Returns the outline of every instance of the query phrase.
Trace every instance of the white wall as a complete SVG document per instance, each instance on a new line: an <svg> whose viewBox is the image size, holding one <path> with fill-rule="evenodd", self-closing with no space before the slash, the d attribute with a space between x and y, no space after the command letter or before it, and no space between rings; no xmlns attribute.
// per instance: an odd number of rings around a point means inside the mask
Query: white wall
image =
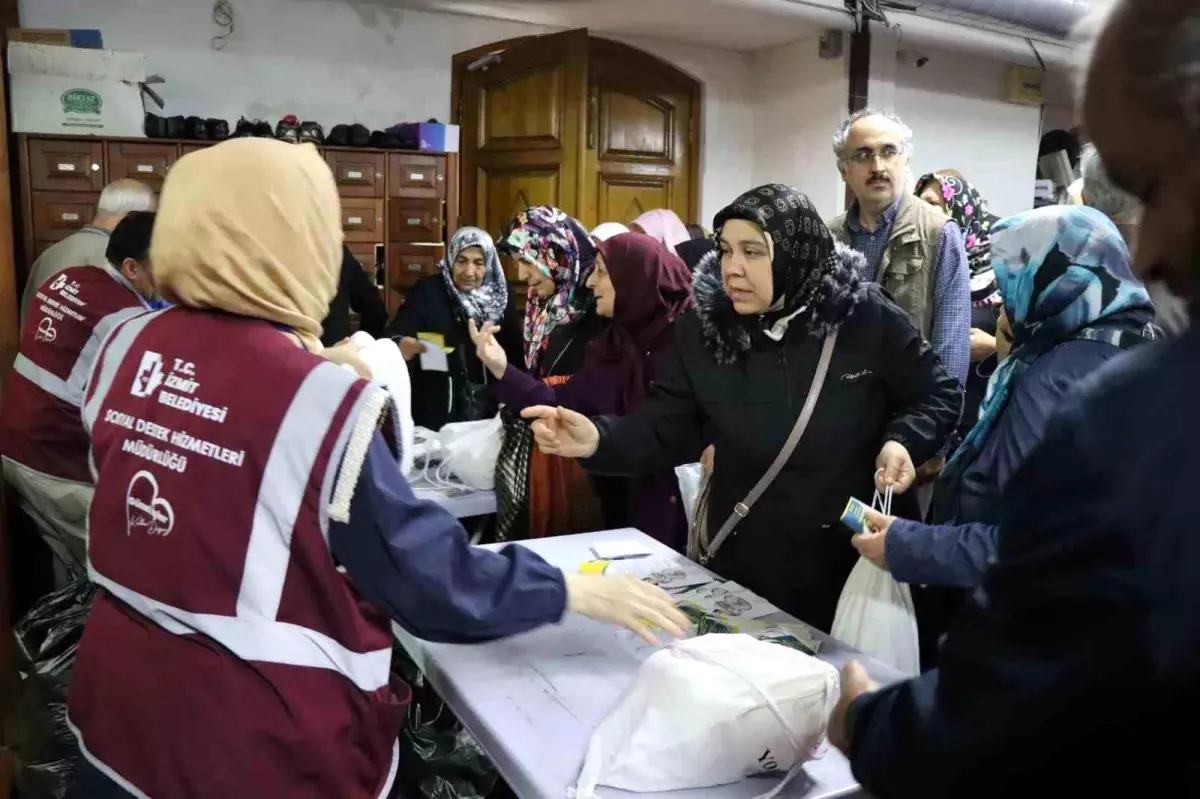
<svg viewBox="0 0 1200 799"><path fill-rule="evenodd" d="M988 202L993 213L1003 216L1031 208L1043 109L1009 103L1005 99L1005 63L962 54L925 49L903 53L901 58L888 62L889 53L895 53L895 39L889 52L886 35L872 36L884 41L872 50L871 103L898 113L914 132L915 149L912 168L915 176L949 167L961 171ZM916 53L929 59L923 68L916 65Z"/></svg>
<svg viewBox="0 0 1200 799"><path fill-rule="evenodd" d="M211 19L211 0L19 0L23 26L100 28L108 48L146 52L150 71L167 79L161 93L169 104L165 113L225 118L233 124L242 114L274 122L287 113L321 122L327 130L335 123L356 121L378 130L400 121L450 118L451 55L496 40L549 31L545 27L473 17L398 9L363 3L323 0L235 0L236 28L223 51L213 50L209 41L218 31ZM620 38L681 67L704 83L705 100L702 151L702 212L707 220L737 193L748 187L753 166L749 57L743 54L644 39Z"/></svg>
<svg viewBox="0 0 1200 799"><path fill-rule="evenodd" d="M848 91L847 57L826 61L818 57L818 40L813 38L753 55L752 67L755 87L754 185L777 182L795 186L807 194L826 218L836 215L844 206L844 189L831 148L831 137L836 127L846 116Z"/></svg>

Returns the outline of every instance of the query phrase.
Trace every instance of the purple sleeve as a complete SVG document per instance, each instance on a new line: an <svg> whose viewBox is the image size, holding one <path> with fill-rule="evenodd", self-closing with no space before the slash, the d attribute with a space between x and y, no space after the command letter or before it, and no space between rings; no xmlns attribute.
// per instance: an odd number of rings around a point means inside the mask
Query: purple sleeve
<svg viewBox="0 0 1200 799"><path fill-rule="evenodd" d="M510 362L502 379L492 384L492 393L497 400L514 411L537 405L560 406L590 416L617 412L618 392L614 380L610 380L605 367L586 365L566 382L556 386L551 386L517 369Z"/></svg>
<svg viewBox="0 0 1200 799"><path fill-rule="evenodd" d="M475 643L515 635L562 619L567 604L563 573L529 550L516 545L494 552L469 546L467 535L454 517L437 504L416 498L381 435L376 432L355 491L348 524L330 522L330 545L336 559L346 570L359 593L383 608L407 630L423 640L452 643Z"/></svg>

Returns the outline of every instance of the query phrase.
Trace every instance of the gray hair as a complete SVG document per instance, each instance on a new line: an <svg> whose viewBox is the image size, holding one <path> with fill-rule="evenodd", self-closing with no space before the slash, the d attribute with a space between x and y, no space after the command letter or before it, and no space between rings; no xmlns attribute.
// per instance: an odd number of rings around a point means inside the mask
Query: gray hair
<svg viewBox="0 0 1200 799"><path fill-rule="evenodd" d="M107 214L124 214L135 211L154 211L157 203L155 192L148 185L134 180L124 179L112 182L105 187L100 196L97 208L99 212Z"/></svg>
<svg viewBox="0 0 1200 799"><path fill-rule="evenodd" d="M913 134L911 129L897 116L889 112L879 110L868 107L854 113L846 119L833 135L833 149L839 160L843 162L846 158L845 149L850 130L856 122L868 117L875 116L882 117L894 123L899 127L902 137L902 150L904 154L911 156L913 152Z"/></svg>
<svg viewBox="0 0 1200 799"><path fill-rule="evenodd" d="M1135 197L1114 184L1105 169L1101 158L1093 145L1086 145L1080 160L1083 185L1082 191L1085 204L1103 213L1118 224L1133 223L1141 210L1141 204Z"/></svg>

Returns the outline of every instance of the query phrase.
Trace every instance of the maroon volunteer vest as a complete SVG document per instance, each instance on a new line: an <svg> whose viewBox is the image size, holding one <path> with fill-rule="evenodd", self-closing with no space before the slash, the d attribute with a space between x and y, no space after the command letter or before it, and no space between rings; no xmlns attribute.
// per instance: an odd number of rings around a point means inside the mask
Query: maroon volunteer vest
<svg viewBox="0 0 1200 799"><path fill-rule="evenodd" d="M98 479L89 518L89 571L99 591L80 646L69 700L69 718L87 759L133 794L168 799L211 797L365 798L386 795L395 777L398 732L409 695L404 684L390 685L391 621L377 608L361 601L331 556L328 541L330 514L345 522L351 490L380 419L393 422L385 391L300 348L268 323L184 309L145 314L118 326L103 346L83 405Z"/></svg>
<svg viewBox="0 0 1200 799"><path fill-rule="evenodd" d="M87 483L92 483L88 462L88 438L79 418L85 384L102 341L118 323L146 310L143 300L114 270L91 266L80 266L64 270L38 289L23 325L19 352L4 387L4 402L0 422L0 452L10 459L51 476Z"/></svg>

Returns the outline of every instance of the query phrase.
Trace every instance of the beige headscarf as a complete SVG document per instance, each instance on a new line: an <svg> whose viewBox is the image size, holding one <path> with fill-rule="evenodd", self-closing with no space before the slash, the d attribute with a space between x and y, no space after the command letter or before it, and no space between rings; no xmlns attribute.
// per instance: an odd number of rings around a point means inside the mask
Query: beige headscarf
<svg viewBox="0 0 1200 799"><path fill-rule="evenodd" d="M164 298L176 304L196 308L209 308L286 325L311 352L321 352L321 325L338 285L343 240L338 193L332 173L314 147L258 138L239 138L185 155L171 169L161 193L150 253L154 277Z"/></svg>

